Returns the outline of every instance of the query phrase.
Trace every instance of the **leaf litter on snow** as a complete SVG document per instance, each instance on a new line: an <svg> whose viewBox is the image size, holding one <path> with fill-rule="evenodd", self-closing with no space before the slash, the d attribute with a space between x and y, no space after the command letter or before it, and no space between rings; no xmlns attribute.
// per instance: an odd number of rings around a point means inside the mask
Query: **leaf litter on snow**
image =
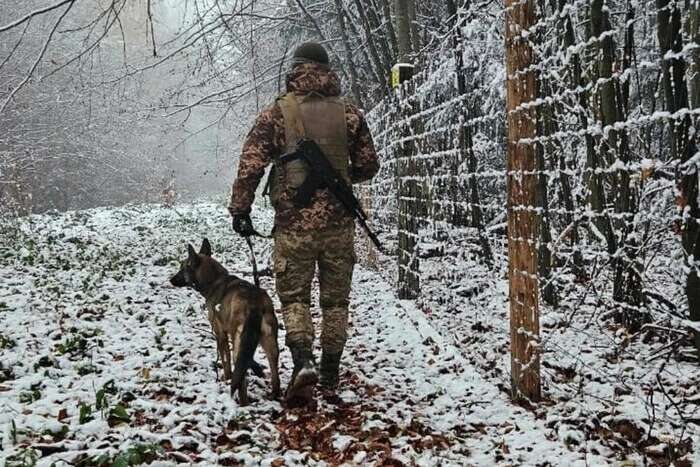
<svg viewBox="0 0 700 467"><path fill-rule="evenodd" d="M536 406L525 404L523 408L545 422L549 438L558 440L594 465L608 465L620 460L634 464L669 465L700 465L700 407L693 398L700 388L697 360L688 359L679 344L690 341L687 320L677 318L682 309L667 311L668 303L648 304L652 322L637 333L630 333L607 316L614 307L609 278L599 277L578 281L568 278L557 287L567 287L557 308L542 304L541 316L543 401ZM510 392L510 370L507 259L505 247L495 248L493 263L489 266L483 261L477 236L465 229L454 228L449 234L450 241L435 248L431 233L421 234L419 243L421 295L415 304L427 326L436 330L441 338L457 347L460 354L505 395ZM681 282L669 277L668 268L649 272L659 297L683 294ZM379 255L375 267L387 281L394 281L397 273L394 258ZM677 254L678 245L668 245L669 257ZM480 424L476 427L482 432L495 423ZM382 237L389 246L397 242L393 237Z"/></svg>
<svg viewBox="0 0 700 467"><path fill-rule="evenodd" d="M394 299L391 285L374 272L359 266L354 277L350 336L344 362L339 397L319 400L315 410L286 410L276 401L267 400L268 381L251 376L251 406L241 408L229 395L227 384L217 379L215 346L199 295L165 285L185 253L186 242L198 245L205 236L212 241L215 256L233 273L249 279L251 270L245 244L231 234L224 206L209 202L168 208L151 205L106 208L22 218L12 239L4 239L0 259L0 416L2 461L9 465L124 465L185 463L203 465L492 465L496 463L519 465L606 463L610 452L596 442L589 446L600 454L583 452L572 445L588 442L576 431L567 432L548 420L511 404L498 385L479 376L489 359L500 354L498 348L485 349L485 360L480 360L439 333L423 307ZM292 366L281 335L281 376L286 383ZM255 224L269 231L271 214L263 210ZM259 257L270 257L270 244L258 240ZM273 292L272 278L265 276L261 285Z"/></svg>

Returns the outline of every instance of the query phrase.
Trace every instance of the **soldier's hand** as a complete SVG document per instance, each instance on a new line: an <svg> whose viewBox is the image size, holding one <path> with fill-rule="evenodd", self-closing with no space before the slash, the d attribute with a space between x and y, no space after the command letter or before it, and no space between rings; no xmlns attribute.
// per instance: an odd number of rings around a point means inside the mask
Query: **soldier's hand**
<svg viewBox="0 0 700 467"><path fill-rule="evenodd" d="M250 216L247 214L234 214L232 217L232 226L234 231L243 237L249 237L255 233Z"/></svg>

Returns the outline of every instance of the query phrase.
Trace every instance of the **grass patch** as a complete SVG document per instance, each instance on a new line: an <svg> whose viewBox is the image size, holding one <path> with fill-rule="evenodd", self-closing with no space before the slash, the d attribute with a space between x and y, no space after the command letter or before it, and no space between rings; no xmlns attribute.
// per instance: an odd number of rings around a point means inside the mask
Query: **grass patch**
<svg viewBox="0 0 700 467"><path fill-rule="evenodd" d="M4 335L4 334L0 333L0 349L10 349L15 347L16 345L16 341L10 337Z"/></svg>
<svg viewBox="0 0 700 467"><path fill-rule="evenodd" d="M47 355L43 355L45 356L40 357L38 361L35 363L33 367L35 372L40 368L54 368L56 367L56 363L54 359Z"/></svg>
<svg viewBox="0 0 700 467"><path fill-rule="evenodd" d="M11 368L4 368L1 362L0 363L0 383L7 381L10 381L15 379L15 375L13 369Z"/></svg>
<svg viewBox="0 0 700 467"><path fill-rule="evenodd" d="M29 404L37 400L41 399L41 382L35 383L31 385L29 390L20 392L19 397L19 402L25 404Z"/></svg>
<svg viewBox="0 0 700 467"><path fill-rule="evenodd" d="M100 373L101 371L100 369L91 363L84 363L76 366L76 371L80 376L84 376L89 374Z"/></svg>
<svg viewBox="0 0 700 467"><path fill-rule="evenodd" d="M169 257L164 256L154 260L153 264L156 266L168 266L172 264L177 264L177 258Z"/></svg>
<svg viewBox="0 0 700 467"><path fill-rule="evenodd" d="M79 424L84 424L89 422L94 419L93 414L93 409L91 405L82 402L79 406Z"/></svg>
<svg viewBox="0 0 700 467"><path fill-rule="evenodd" d="M149 464L164 456L164 449L160 446L156 444L146 443L140 443L132 446L114 456L107 454L103 454L95 456L87 456L77 461L76 466L81 467L126 467L140 465Z"/></svg>
<svg viewBox="0 0 700 467"><path fill-rule="evenodd" d="M75 357L85 355L86 352L90 343L89 339L91 339L102 335L103 331L98 328L90 328L74 332L62 342L55 346L55 351L60 355L69 355ZM101 345L101 341L96 342Z"/></svg>
<svg viewBox="0 0 700 467"><path fill-rule="evenodd" d="M13 455L8 457L6 460L6 467L33 467L37 464L38 456L37 451L30 448L26 448Z"/></svg>
<svg viewBox="0 0 700 467"><path fill-rule="evenodd" d="M116 395L118 391L117 391L114 380L109 380L97 391L96 396L96 400L95 404L96 410L104 410L108 405L107 395Z"/></svg>
<svg viewBox="0 0 700 467"><path fill-rule="evenodd" d="M55 348L56 352L61 355L76 355L83 354L87 350L88 344L88 340L80 335L74 335L69 337L62 342L57 344Z"/></svg>
<svg viewBox="0 0 700 467"><path fill-rule="evenodd" d="M47 429L42 432L42 435L51 437L55 443L64 440L69 432L69 426L61 423L61 427L58 431L54 431Z"/></svg>
<svg viewBox="0 0 700 467"><path fill-rule="evenodd" d="M131 422L131 418L126 409L123 405L118 403L109 411L109 415L107 420L110 427L126 423L127 424Z"/></svg>

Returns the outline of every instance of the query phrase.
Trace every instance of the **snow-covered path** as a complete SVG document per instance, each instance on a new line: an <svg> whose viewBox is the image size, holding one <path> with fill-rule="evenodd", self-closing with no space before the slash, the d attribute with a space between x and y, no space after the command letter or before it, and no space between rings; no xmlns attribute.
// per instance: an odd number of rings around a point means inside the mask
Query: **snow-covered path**
<svg viewBox="0 0 700 467"><path fill-rule="evenodd" d="M437 434L440 441L449 447L418 456L397 457L406 463L417 462L424 465L543 465L548 461L555 465L575 465L578 459L584 465L584 455L568 451L548 430L527 411L510 403L506 395L493 385L483 380L472 365L461 357L459 351L443 339L430 325L421 311L415 308L411 302L394 300L390 287L372 272L361 268L355 275L353 322L354 330L350 338L351 370L361 375L360 382L386 389L373 401L392 422L407 426L413 423L425 427L427 432ZM588 463L596 457L589 454Z"/></svg>
<svg viewBox="0 0 700 467"><path fill-rule="evenodd" d="M269 382L254 377L249 391L255 403L242 409L229 396L226 384L215 379L213 342L199 296L193 292L166 287L166 280L175 270L188 242L197 243L206 235L213 243L216 256L234 273L249 278L245 244L230 233L225 211L215 204L206 203L169 210L150 205L34 217L22 224L15 237L0 244L0 422L2 449L0 460L8 465L135 465L143 462L239 465L341 465L586 465L606 465L605 460L589 452L581 439L571 451L561 433L555 433L529 412L510 403L505 393L488 381L431 327L421 311L394 298L391 287L373 272L358 266L354 280L350 334L339 401L320 401L317 411L285 411L278 402L265 399ZM281 363L283 385L292 370L288 352L283 348ZM270 247L257 242L263 261ZM274 291L271 278L263 278L263 286ZM264 228L269 218L256 220Z"/></svg>

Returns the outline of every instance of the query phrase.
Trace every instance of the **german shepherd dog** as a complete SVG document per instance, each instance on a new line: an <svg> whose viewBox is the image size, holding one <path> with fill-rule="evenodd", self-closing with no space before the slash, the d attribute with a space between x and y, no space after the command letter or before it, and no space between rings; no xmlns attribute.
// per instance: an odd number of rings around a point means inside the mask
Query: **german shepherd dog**
<svg viewBox="0 0 700 467"><path fill-rule="evenodd" d="M263 370L253 360L256 348L260 344L267 357L270 367L272 391L270 396L277 399L280 394L280 384L278 368L279 351L277 338L278 324L271 299L265 291L229 273L221 264L211 257L212 251L209 241L205 238L198 253L188 243L188 258L181 263L180 269L170 280L172 285L178 287L192 287L204 297L209 319L217 342L217 349L224 368L224 379L230 379L232 397L237 390L240 405L248 405L246 374L249 367L261 375ZM234 370L231 375L231 357L230 342L232 343Z"/></svg>

